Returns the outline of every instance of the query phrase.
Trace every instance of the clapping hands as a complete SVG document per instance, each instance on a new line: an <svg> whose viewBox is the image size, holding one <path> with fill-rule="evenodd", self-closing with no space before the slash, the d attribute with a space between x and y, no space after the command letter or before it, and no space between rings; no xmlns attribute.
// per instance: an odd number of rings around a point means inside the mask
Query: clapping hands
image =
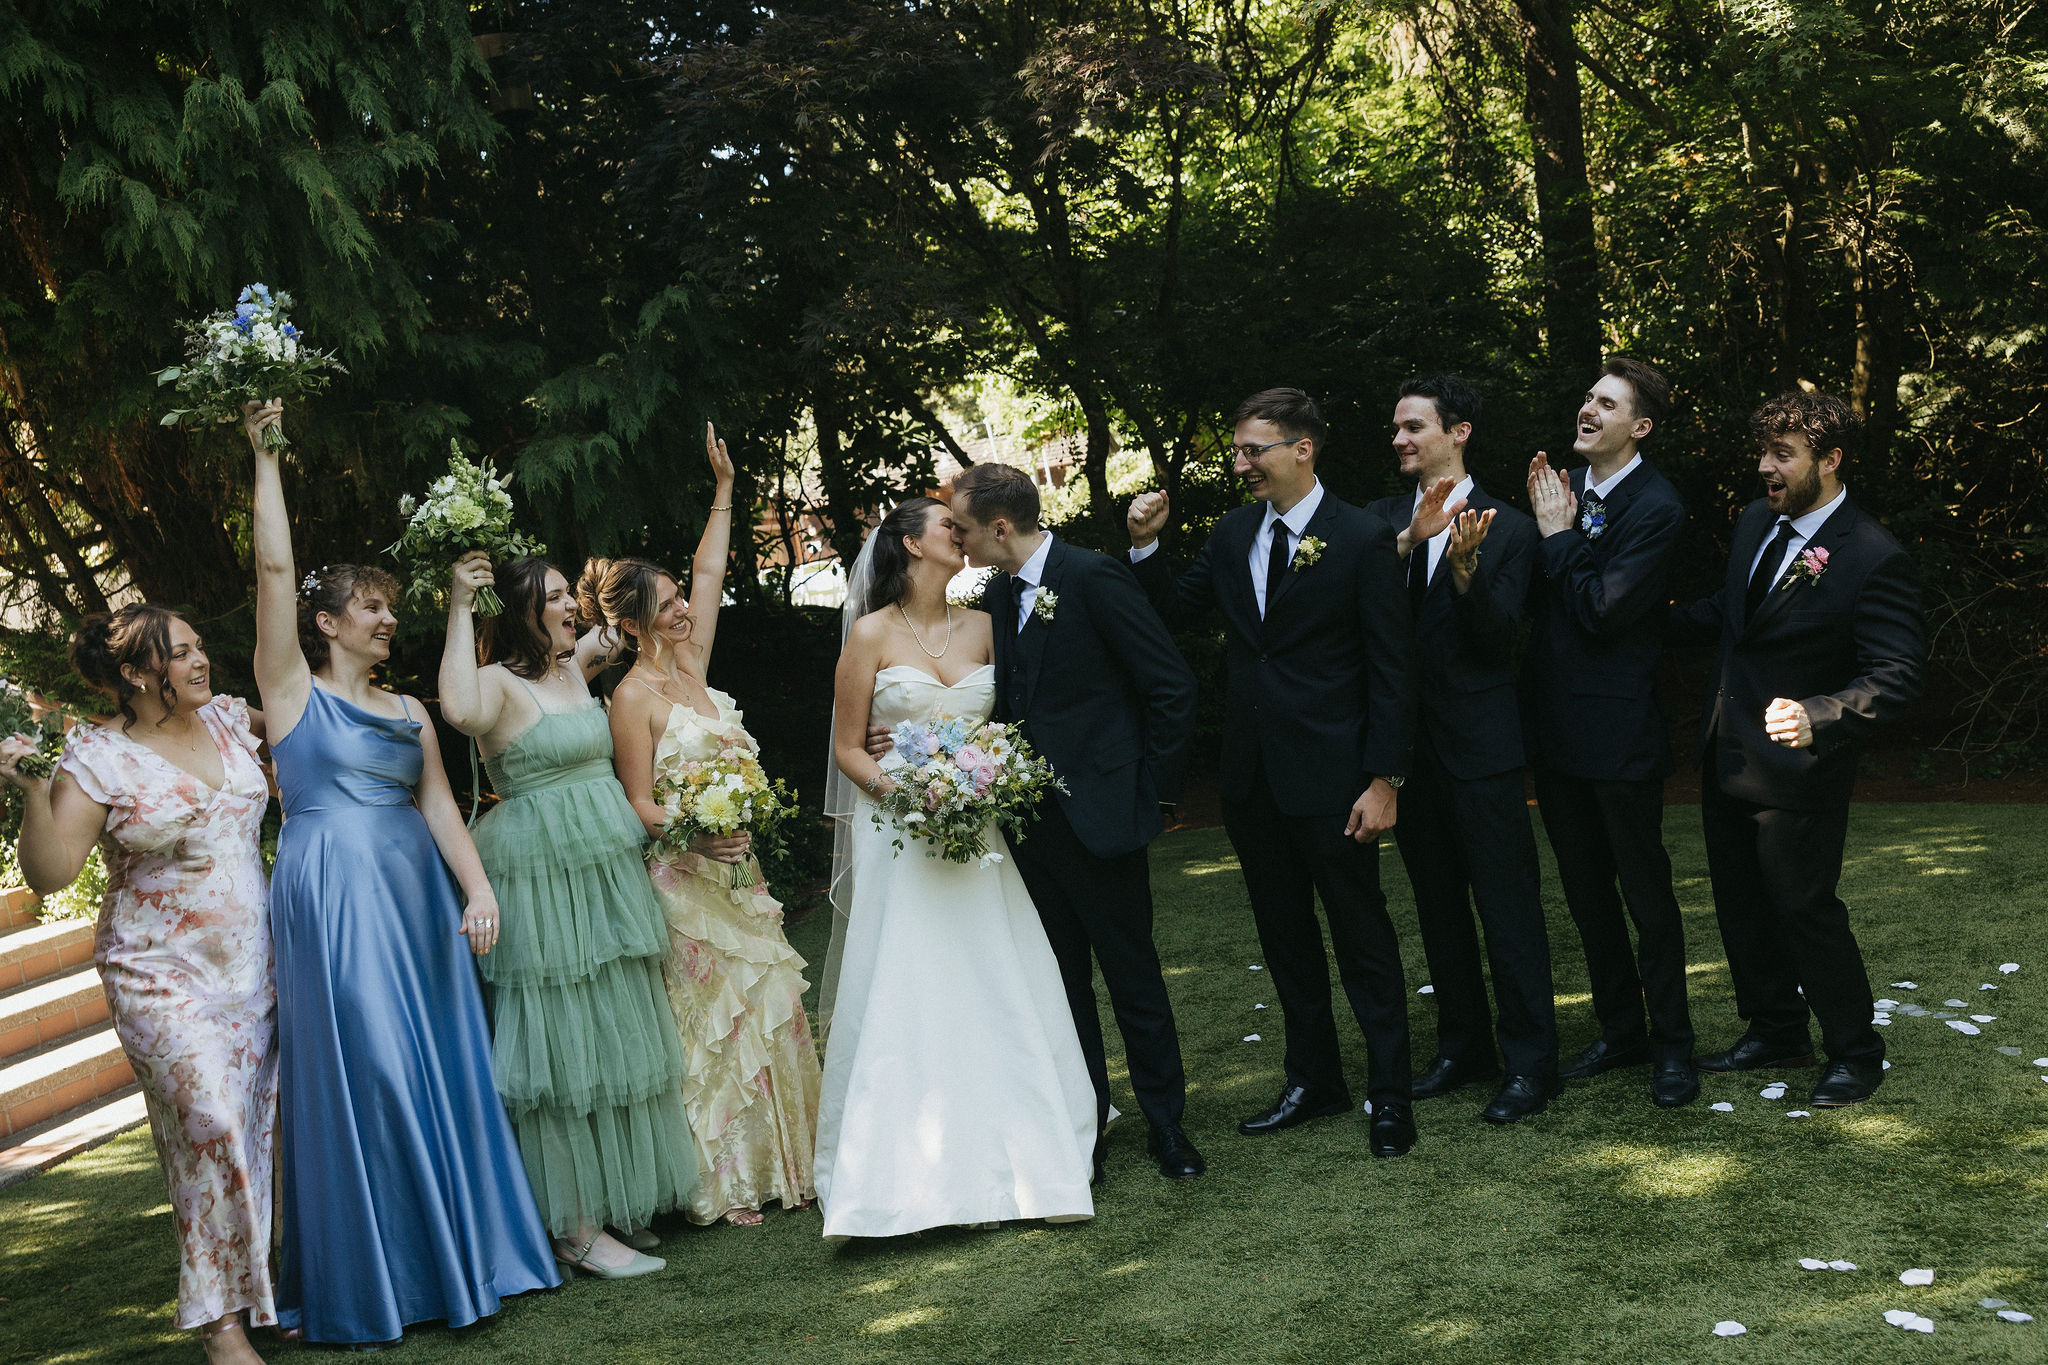
<svg viewBox="0 0 2048 1365"><path fill-rule="evenodd" d="M1530 464L1527 485L1531 507L1541 535L1546 537L1570 529L1577 510L1577 500L1571 489L1568 473L1551 469L1545 452L1539 451Z"/></svg>

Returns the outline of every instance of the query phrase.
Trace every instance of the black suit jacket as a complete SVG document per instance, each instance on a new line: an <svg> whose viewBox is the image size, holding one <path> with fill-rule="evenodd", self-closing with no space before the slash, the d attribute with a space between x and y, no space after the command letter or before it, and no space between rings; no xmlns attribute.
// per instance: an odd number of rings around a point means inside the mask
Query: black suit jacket
<svg viewBox="0 0 2048 1365"><path fill-rule="evenodd" d="M1468 510L1495 512L1468 592L1456 594L1449 569L1440 563L1415 618L1415 661L1418 727L1427 735L1453 778L1470 781L1522 768L1525 756L1515 676L1516 646L1539 536L1532 519L1486 494L1475 482L1468 497ZM1396 541L1413 517L1413 496L1403 495L1377 501L1367 510L1387 524ZM1410 554L1427 554L1427 546L1417 546Z"/></svg>
<svg viewBox="0 0 2048 1365"><path fill-rule="evenodd" d="M1303 534L1324 544L1315 564L1292 569L1268 589L1268 612L1262 620L1252 586L1249 554L1266 509L1264 502L1237 508L1224 515L1188 571L1177 578L1160 551L1132 566L1153 604L1174 627L1193 624L1213 611L1222 617L1227 642L1227 715L1221 777L1226 789L1244 789L1261 763L1278 809L1291 816L1337 815L1349 809L1374 776L1407 776L1410 755L1413 701L1411 670L1412 625L1391 533L1381 520L1325 491Z"/></svg>
<svg viewBox="0 0 2048 1365"><path fill-rule="evenodd" d="M1927 649L1917 576L1907 555L1883 526L1846 498L1803 548L1827 550L1827 565L1817 579L1782 574L1751 620L1745 616L1750 566L1777 521L1764 499L1749 504L1737 522L1726 578L1718 593L1669 615L1677 639L1719 645L1716 664L1708 685L1698 749L1700 763L1711 761L1723 792L1773 809L1810 810L1848 801L1856 777L1857 740L1872 727L1895 720L1922 692ZM1808 749L1791 749L1770 739L1764 729L1764 710L1777 697L1800 701L1811 719L1814 741Z"/></svg>
<svg viewBox="0 0 2048 1365"><path fill-rule="evenodd" d="M1668 776L1673 769L1668 729L1656 703L1653 676L1662 645L1671 562L1686 514L1675 488L1646 460L1604 499L1605 525L1589 535L1584 497L1587 468L1572 470L1571 483L1581 507L1571 528L1539 540L1539 572L1529 601L1533 625L1523 671L1524 720L1530 760L1562 773L1591 780L1639 781Z"/></svg>
<svg viewBox="0 0 2048 1365"><path fill-rule="evenodd" d="M993 574L984 588L982 607L993 617L999 717L1019 723L1024 736L1065 782L1069 791L1054 797L1084 846L1099 858L1115 857L1147 845L1164 827L1159 803L1177 801L1194 720L1196 679L1125 567L1101 554L1068 545L1055 536L1048 551L1041 586L1057 599L1049 621L1036 611L1019 634L1010 574Z"/></svg>

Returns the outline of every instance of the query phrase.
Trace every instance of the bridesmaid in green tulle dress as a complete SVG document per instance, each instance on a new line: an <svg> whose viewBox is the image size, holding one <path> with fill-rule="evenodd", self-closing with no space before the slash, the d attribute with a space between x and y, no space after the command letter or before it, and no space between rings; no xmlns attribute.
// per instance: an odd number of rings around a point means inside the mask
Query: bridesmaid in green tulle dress
<svg viewBox="0 0 2048 1365"><path fill-rule="evenodd" d="M605 713L588 691L588 677L605 663L596 635L576 641L570 588L562 573L536 557L513 560L496 571L479 551L454 569L448 632L439 678L443 716L478 741L500 802L475 828L475 844L504 913L498 949L478 962L492 986L493 1071L558 1261L606 1279L659 1271L666 1262L643 1254L659 1243L646 1227L653 1215L683 1206L698 1182L694 1146L680 1094L685 1059L663 979L667 925L641 862L645 832L613 773L611 737ZM473 640L472 599L484 585L495 585L505 611L483 623L481 650Z"/></svg>

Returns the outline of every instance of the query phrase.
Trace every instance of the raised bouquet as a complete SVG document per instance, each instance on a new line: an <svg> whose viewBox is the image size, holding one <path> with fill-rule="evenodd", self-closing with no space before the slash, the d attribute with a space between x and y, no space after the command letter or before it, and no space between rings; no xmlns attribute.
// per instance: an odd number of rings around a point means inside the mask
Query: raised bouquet
<svg viewBox="0 0 2048 1365"><path fill-rule="evenodd" d="M39 706L25 689L13 681L0 678L0 739L20 735L35 745L35 752L22 758L16 768L24 776L36 779L47 778L54 770L65 745L65 731L62 714L56 708Z"/></svg>
<svg viewBox="0 0 2048 1365"><path fill-rule="evenodd" d="M1011 725L957 717L923 722L902 721L893 732L894 746L906 766L888 771L896 787L881 799L872 818L879 827L886 813L898 832L894 845L900 853L911 839L924 841L927 856L942 856L951 861L989 866L1002 857L988 849L987 834L991 824L1003 826L1013 840L1021 840L1029 812L1050 790L1067 791L1064 784Z"/></svg>
<svg viewBox="0 0 2048 1365"><path fill-rule="evenodd" d="M397 557L408 576L407 598L422 603L433 603L444 586L451 566L466 554L481 549L496 563L520 555L540 553L542 544L512 529L513 500L509 491L511 475L500 475L488 461L477 463L464 457L457 443L451 439L448 472L434 482L421 500L407 494L400 499L399 512L409 520L404 533L386 552ZM473 610L478 617L496 616L503 610L502 602L490 587L482 587L476 594Z"/></svg>
<svg viewBox="0 0 2048 1365"><path fill-rule="evenodd" d="M669 819L650 847L650 856L680 857L698 835L728 836L744 830L753 836L753 859L733 866L730 883L733 888L759 883L759 858L773 854L785 842L781 828L799 809L783 780L769 779L753 750L733 735L710 759L687 759L666 743L657 752L652 798Z"/></svg>
<svg viewBox="0 0 2048 1365"><path fill-rule="evenodd" d="M182 326L186 336L186 363L156 372L159 385L175 384L181 400L189 405L166 412L160 425L208 425L242 421L244 402L297 398L326 386L330 372L346 372L336 355L312 348L286 314L292 298L259 283L243 289L235 307ZM289 443L275 424L265 429L265 446L275 449Z"/></svg>

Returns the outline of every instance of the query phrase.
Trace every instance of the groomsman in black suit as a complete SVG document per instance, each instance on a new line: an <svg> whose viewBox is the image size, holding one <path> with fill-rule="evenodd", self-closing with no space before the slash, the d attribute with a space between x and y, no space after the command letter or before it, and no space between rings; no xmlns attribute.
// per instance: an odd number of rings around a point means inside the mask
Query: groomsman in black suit
<svg viewBox="0 0 2048 1365"><path fill-rule="evenodd" d="M1922 692L1926 645L1917 578L1906 554L1884 527L1851 500L1839 474L1856 443L1858 420L1840 397L1793 391L1764 404L1752 417L1765 496L1747 506L1736 524L1727 575L1718 594L1670 614L1678 638L1719 646L1701 726L1702 812L1716 911L1746 1032L1731 1048L1699 1059L1706 1070L1737 1071L1812 1064L1808 1013L1817 1021L1829 1062L1809 1100L1817 1108L1866 1100L1882 1082L1884 1046L1872 1023L1872 991L1838 886L1860 737L1899 716Z"/></svg>
<svg viewBox="0 0 2048 1365"><path fill-rule="evenodd" d="M1241 864L1268 971L1285 1018L1287 1080L1275 1104L1239 1125L1245 1135L1267 1134L1350 1109L1315 901L1320 892L1344 989L1367 1041L1372 1155L1400 1156L1415 1144L1406 995L1396 936L1379 882L1377 838L1395 825L1396 790L1408 775L1411 727L1410 619L1393 550L1393 528L1328 494L1315 476L1326 429L1315 403L1299 389L1273 389L1244 400L1234 417L1234 463L1256 501L1225 514L1188 571L1177 578L1155 546L1169 512L1164 493L1143 494L1128 510L1134 568L1153 603L1171 624L1219 614L1226 634L1228 715L1221 771L1225 827ZM1431 491L1439 510L1449 486Z"/></svg>
<svg viewBox="0 0 2048 1365"><path fill-rule="evenodd" d="M1495 1038L1508 1075L1481 1117L1496 1124L1512 1123L1544 1109L1558 1087L1558 1052L1551 967L1534 837L1524 795L1524 751L1514 673L1515 651L1538 539L1533 521L1485 493L1466 470L1466 455L1483 412L1481 395L1457 375L1434 375L1408 380L1394 412L1392 442L1402 475L1416 480L1415 492L1375 502L1368 510L1395 529L1414 612L1418 704L1413 761L1395 834L1414 894L1438 1012L1438 1056L1413 1084L1419 1100L1499 1076ZM1464 505L1455 518L1430 513L1426 490L1449 480L1449 506ZM1490 1011L1472 903L1482 921L1498 1016Z"/></svg>
<svg viewBox="0 0 2048 1365"><path fill-rule="evenodd" d="M1206 1170L1204 1159L1182 1129L1185 1077L1176 1026L1154 939L1148 846L1164 827L1162 804L1177 801L1194 717L1197 684L1192 672L1124 566L1096 552L1069 545L1039 528L1040 498L1030 475L1009 466L984 462L954 479L951 513L970 561L999 569L985 584L981 607L993 617L999 717L1016 723L1069 788L1044 802L1014 853L1061 969L1070 1007L1097 1095L1099 1130L1107 1121L1110 1093L1093 977L1098 961L1124 1043L1131 1084L1150 1126L1148 1149L1167 1178L1194 1179Z"/></svg>
<svg viewBox="0 0 2048 1365"><path fill-rule="evenodd" d="M1663 639L1671 561L1686 514L1676 490L1638 451L1667 411L1671 386L1659 372L1633 359L1612 358L1581 404L1573 452L1590 463L1568 474L1551 469L1543 452L1531 462L1527 488L1539 533L1538 576L1530 601L1534 624L1524 668L1525 725L1539 805L1571 914L1582 938L1601 1036L1562 1068L1563 1079L1585 1079L1625 1066L1652 1065L1651 1097L1658 1106L1679 1107L1697 1098L1682 921L1662 836L1663 780L1673 770L1668 731L1654 697L1653 676ZM1627 920L1633 920L1637 943L1631 949Z"/></svg>

